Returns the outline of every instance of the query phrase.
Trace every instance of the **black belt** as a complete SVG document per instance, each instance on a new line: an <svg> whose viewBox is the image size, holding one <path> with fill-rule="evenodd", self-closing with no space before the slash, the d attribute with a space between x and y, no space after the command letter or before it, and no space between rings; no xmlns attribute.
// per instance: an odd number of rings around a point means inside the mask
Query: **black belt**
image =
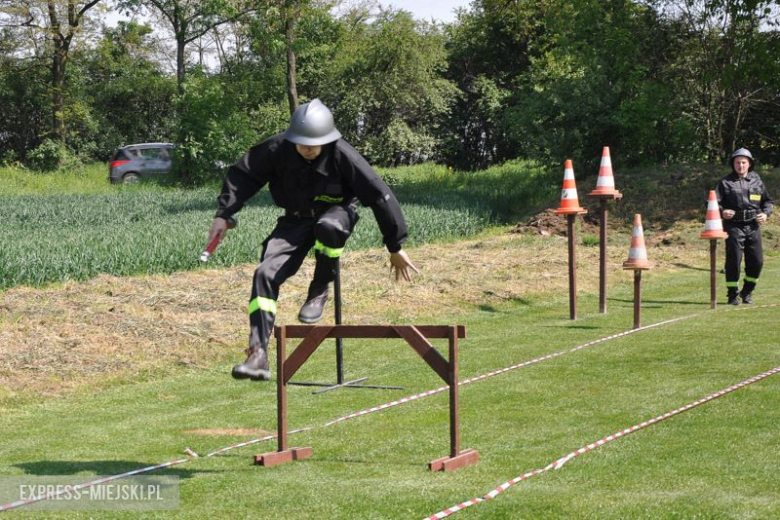
<svg viewBox="0 0 780 520"><path fill-rule="evenodd" d="M735 210L735 214L730 220L734 222L743 222L741 223L749 222L755 220L758 214L758 211L754 209L747 209L743 210Z"/></svg>
<svg viewBox="0 0 780 520"><path fill-rule="evenodd" d="M292 216L298 218L317 218L317 212L313 209L304 210L300 210L294 211L288 209L284 211L286 216Z"/></svg>

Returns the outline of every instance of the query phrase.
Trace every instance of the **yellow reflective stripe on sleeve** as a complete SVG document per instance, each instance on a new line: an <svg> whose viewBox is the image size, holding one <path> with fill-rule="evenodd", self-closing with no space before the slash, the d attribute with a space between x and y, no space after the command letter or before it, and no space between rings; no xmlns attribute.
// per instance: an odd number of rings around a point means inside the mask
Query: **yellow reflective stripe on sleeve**
<svg viewBox="0 0 780 520"><path fill-rule="evenodd" d="M342 254L345 248L330 248L321 243L319 240L315 240L314 250L318 251L331 258L339 258Z"/></svg>
<svg viewBox="0 0 780 520"><path fill-rule="evenodd" d="M338 203L343 201L343 197L333 197L326 195L321 195L314 197L313 201L319 201L329 203Z"/></svg>
<svg viewBox="0 0 780 520"><path fill-rule="evenodd" d="M261 297L257 297L250 302L248 311L250 315L259 310L275 314L277 313L277 306L276 301L267 298Z"/></svg>

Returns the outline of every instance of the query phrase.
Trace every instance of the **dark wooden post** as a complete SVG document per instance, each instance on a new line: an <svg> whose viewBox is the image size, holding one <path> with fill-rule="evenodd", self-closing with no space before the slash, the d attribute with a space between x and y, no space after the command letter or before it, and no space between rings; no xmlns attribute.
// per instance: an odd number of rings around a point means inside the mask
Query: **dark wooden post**
<svg viewBox="0 0 780 520"><path fill-rule="evenodd" d="M641 324L641 275L642 271L637 269L638 270L634 270L634 321L633 328L636 329L640 328Z"/></svg>
<svg viewBox="0 0 780 520"><path fill-rule="evenodd" d="M570 320L577 320L577 287L576 264L576 251L575 228L574 224L576 215L570 213L567 217L568 251L569 277L569 292L570 314Z"/></svg>
<svg viewBox="0 0 780 520"><path fill-rule="evenodd" d="M587 196L599 199L599 240L599 313L607 313L606 295L607 291L607 246L608 212L608 201L621 199L623 194L616 190L611 191L613 192L599 194L599 193L592 192Z"/></svg>

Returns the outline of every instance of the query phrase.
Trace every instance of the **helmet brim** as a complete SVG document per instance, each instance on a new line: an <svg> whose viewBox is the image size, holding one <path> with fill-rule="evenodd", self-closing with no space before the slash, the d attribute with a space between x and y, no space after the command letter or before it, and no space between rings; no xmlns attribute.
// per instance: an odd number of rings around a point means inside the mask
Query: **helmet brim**
<svg viewBox="0 0 780 520"><path fill-rule="evenodd" d="M293 143L308 146L320 146L334 142L343 136L336 128L324 136L310 137L297 134L289 129L284 134L285 139Z"/></svg>

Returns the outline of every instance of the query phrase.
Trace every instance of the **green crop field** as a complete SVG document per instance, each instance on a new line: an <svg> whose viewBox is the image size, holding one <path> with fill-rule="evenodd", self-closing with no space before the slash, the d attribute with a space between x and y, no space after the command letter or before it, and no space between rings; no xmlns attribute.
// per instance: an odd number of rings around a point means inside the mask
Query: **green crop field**
<svg viewBox="0 0 780 520"><path fill-rule="evenodd" d="M109 186L103 169L94 168L68 174L40 174L29 172L5 171L0 200L0 218L5 226L3 249L0 253L0 289L21 285L37 286L65 280L86 280L102 272L118 276L146 273L166 273L196 269L216 207L219 186L192 189L147 185L127 187ZM386 174L403 205L409 228L409 246L470 236L498 223L520 215L509 211L510 206L528 212L556 191L552 182L536 167L518 164L494 168L479 175L449 172L445 167L429 166L392 170ZM267 190L262 190L239 214L240 226L231 232L212 260L212 265L221 266L258 261L263 240L283 211L273 205ZM361 211L362 218L348 244L349 250L381 246L381 237L369 208ZM71 190L60 189L69 179L73 182Z"/></svg>

